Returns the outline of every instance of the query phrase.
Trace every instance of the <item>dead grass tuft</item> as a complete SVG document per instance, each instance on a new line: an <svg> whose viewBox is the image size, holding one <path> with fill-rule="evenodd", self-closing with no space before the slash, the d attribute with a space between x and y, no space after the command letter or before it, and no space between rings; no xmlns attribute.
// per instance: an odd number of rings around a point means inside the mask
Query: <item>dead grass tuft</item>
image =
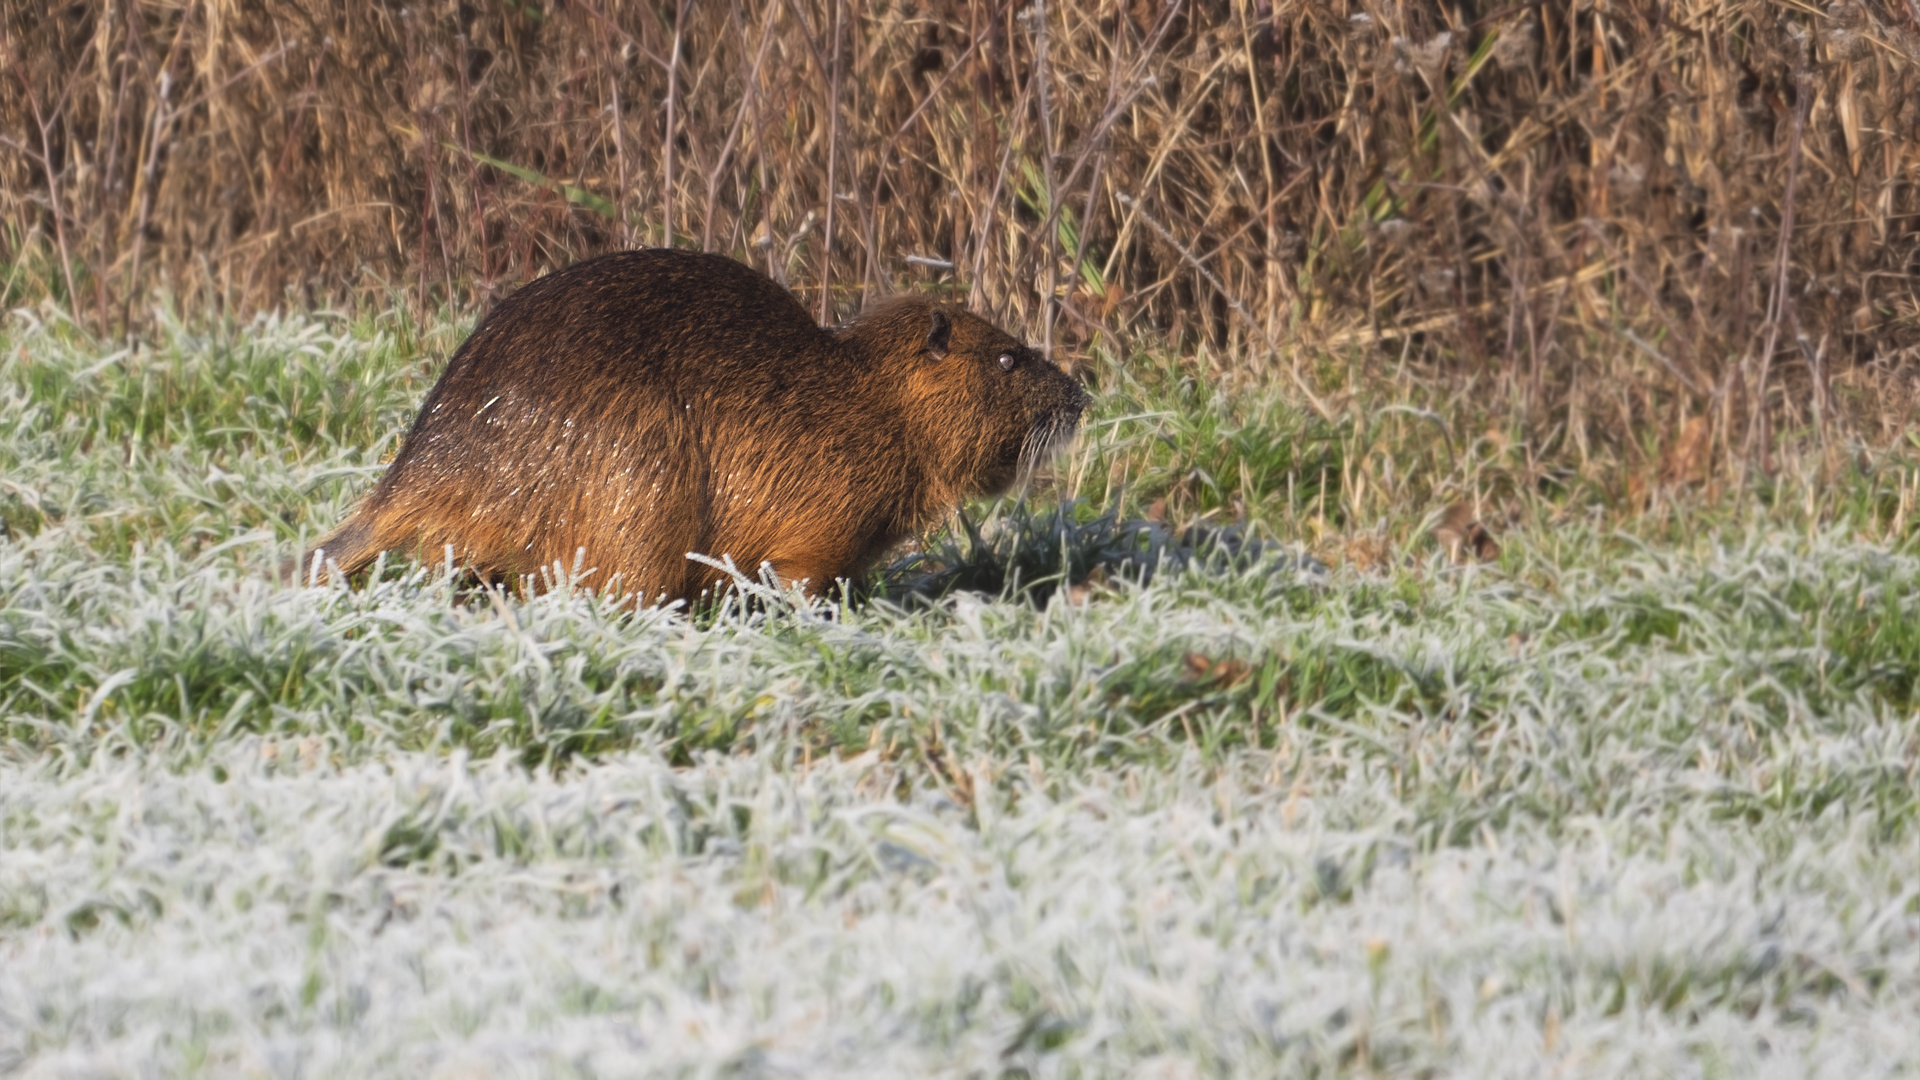
<svg viewBox="0 0 1920 1080"><path fill-rule="evenodd" d="M1387 3L1382 0L1091 3L813 0L241 4L238 0L132 0L55 6L0 0L0 240L9 298L57 295L100 331L128 328L156 285L220 311L348 300L361 291L399 291L418 306L476 305L547 269L611 247L668 243L727 251L768 269L831 319L852 314L868 295L918 282L963 293L1072 358L1096 348L1124 358L1141 338L1195 349L1216 378L1282 378L1328 410L1387 385L1422 381L1509 423L1535 459L1604 459L1668 485L1773 469L1784 439L1888 441L1907 424L1920 357L1920 10L1909 0L1845 0L1822 7L1770 0Z"/></svg>

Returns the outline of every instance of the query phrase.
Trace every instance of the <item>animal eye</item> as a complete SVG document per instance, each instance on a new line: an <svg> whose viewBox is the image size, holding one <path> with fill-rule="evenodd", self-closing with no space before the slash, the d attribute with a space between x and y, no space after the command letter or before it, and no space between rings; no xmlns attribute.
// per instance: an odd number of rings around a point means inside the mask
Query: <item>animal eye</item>
<svg viewBox="0 0 1920 1080"><path fill-rule="evenodd" d="M1004 370L1009 371L1016 365L1016 357L1010 353L1003 353L998 358L999 366Z"/></svg>

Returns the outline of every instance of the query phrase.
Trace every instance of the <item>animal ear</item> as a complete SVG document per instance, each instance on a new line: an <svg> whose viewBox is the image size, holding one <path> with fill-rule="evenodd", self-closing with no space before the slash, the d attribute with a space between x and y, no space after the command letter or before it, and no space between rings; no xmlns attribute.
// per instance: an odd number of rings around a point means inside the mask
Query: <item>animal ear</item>
<svg viewBox="0 0 1920 1080"><path fill-rule="evenodd" d="M936 307L930 311L930 328L926 340L926 347L931 357L937 360L945 357L948 352L951 336L952 326L950 318L944 311Z"/></svg>

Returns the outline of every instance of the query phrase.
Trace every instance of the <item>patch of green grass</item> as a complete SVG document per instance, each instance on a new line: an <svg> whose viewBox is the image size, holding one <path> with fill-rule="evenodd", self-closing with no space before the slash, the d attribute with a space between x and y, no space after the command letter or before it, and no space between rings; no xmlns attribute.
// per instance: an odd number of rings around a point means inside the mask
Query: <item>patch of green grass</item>
<svg viewBox="0 0 1920 1080"><path fill-rule="evenodd" d="M1159 504L1160 512L1180 522L1194 519L1277 524L1317 517L1339 527L1346 524L1348 505L1341 495L1353 442L1353 424L1321 421L1272 390L1236 392L1213 386L1159 357L1147 356L1126 364L1112 363L1093 380L1097 403L1069 465L1071 483L1100 506L1115 506L1137 515Z"/></svg>
<svg viewBox="0 0 1920 1080"><path fill-rule="evenodd" d="M0 343L0 473L0 530L19 538L66 532L95 550L124 557L137 545L163 542L183 551L203 550L240 532L264 528L283 539L328 527L342 497L357 494L394 446L459 328L423 329L400 314L365 319L260 317L249 324L193 329L164 317L152 338L129 344L91 341L62 320L41 323L22 313Z"/></svg>

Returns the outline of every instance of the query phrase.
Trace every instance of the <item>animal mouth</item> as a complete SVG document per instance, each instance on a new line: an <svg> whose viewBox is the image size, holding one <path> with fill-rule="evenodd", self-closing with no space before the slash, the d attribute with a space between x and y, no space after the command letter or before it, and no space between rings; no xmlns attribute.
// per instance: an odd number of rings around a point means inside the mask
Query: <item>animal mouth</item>
<svg viewBox="0 0 1920 1080"><path fill-rule="evenodd" d="M1081 400L1051 411L1040 418L1029 430L1023 442L1017 459L1016 478L1018 484L1023 486L1031 481L1034 474L1058 451L1071 442L1075 435L1086 402Z"/></svg>

